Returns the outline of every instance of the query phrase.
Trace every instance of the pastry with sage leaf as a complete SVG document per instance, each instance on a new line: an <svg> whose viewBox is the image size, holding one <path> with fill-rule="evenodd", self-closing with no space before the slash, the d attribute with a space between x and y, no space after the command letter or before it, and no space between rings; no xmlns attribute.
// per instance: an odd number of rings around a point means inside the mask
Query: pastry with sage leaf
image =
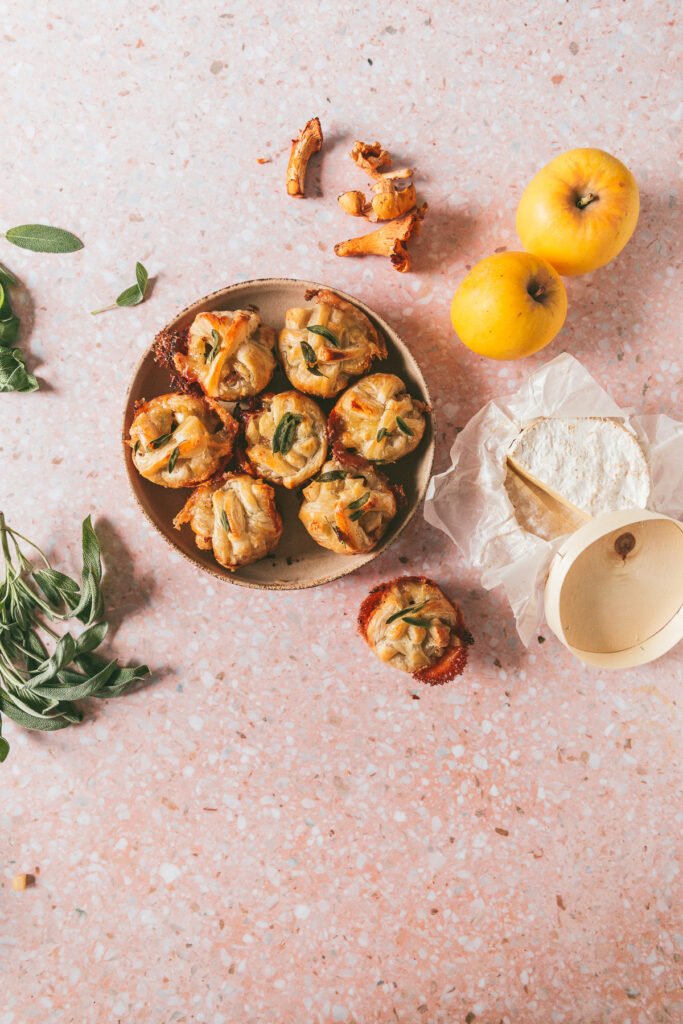
<svg viewBox="0 0 683 1024"><path fill-rule="evenodd" d="M7 738L2 735L2 715L28 730L55 731L81 721L84 715L76 702L83 698L104 698L120 696L134 683L149 673L148 666L122 667L118 662L95 653L108 632L101 586L102 572L99 543L89 515L82 523L82 567L80 583L53 567L38 546L9 526L0 511L0 548L5 563L0 588L0 762L5 759L10 748ZM63 625L58 631L52 626L58 623Z"/></svg>
<svg viewBox="0 0 683 1024"><path fill-rule="evenodd" d="M258 394L268 385L276 365L274 353L275 331L262 323L259 314L252 310L203 312L197 315L189 329L186 352L176 351L173 358L176 370L189 381L198 383L208 397L225 401L234 401Z"/></svg>
<svg viewBox="0 0 683 1024"><path fill-rule="evenodd" d="M226 464L232 453L238 426L234 418L218 403L208 398L172 393L156 397L139 406L130 429L130 439L128 443L132 450L133 463L140 474L153 483L172 488L195 486L207 480Z"/></svg>
<svg viewBox="0 0 683 1024"><path fill-rule="evenodd" d="M355 450L368 460L388 463L394 462L417 449L425 431L427 406L409 394L404 383L398 376L388 373L376 373L364 377L348 388L339 398L329 417L329 430L331 440L340 442L344 447Z"/></svg>
<svg viewBox="0 0 683 1024"><path fill-rule="evenodd" d="M465 627L463 614L458 604L447 597L434 581L423 576L405 576L383 583L373 589L361 606L358 623L360 632L377 657L392 667L404 672L411 673L416 680L434 685L442 684L461 674L467 662L468 647L474 640Z"/></svg>
<svg viewBox="0 0 683 1024"><path fill-rule="evenodd" d="M310 535L321 546L341 554L357 554L370 552L383 536L396 514L399 501L404 500L401 488L393 485L369 462L337 445L334 449L332 458L323 465L322 471L303 491L304 499L299 512L299 518Z"/></svg>
<svg viewBox="0 0 683 1024"><path fill-rule="evenodd" d="M265 394L252 401L252 405L243 412L246 460L257 474L272 484L278 484L290 489L298 487L317 473L325 460L327 452L327 423L325 415L311 398L292 390L276 394Z"/></svg>
<svg viewBox="0 0 683 1024"><path fill-rule="evenodd" d="M179 531L187 522L194 533L197 547L202 550L212 550L217 562L227 568L233 570L260 560L275 549L283 533L283 523L276 506L273 488L262 480L245 473L227 473L199 486L172 522Z"/></svg>
<svg viewBox="0 0 683 1024"><path fill-rule="evenodd" d="M305 393L322 397L333 397L346 387L350 379L364 373L375 358L386 358L387 352L385 340L362 310L328 290L307 290L305 297L307 301L316 300L311 308L291 308L286 311L285 326L280 332L278 342L280 356L286 375L294 387Z"/></svg>

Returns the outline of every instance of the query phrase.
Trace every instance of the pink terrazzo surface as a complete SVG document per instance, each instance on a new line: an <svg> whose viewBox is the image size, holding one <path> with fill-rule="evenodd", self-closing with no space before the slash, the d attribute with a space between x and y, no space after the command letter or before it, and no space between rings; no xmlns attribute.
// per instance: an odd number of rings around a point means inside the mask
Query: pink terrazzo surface
<svg viewBox="0 0 683 1024"><path fill-rule="evenodd" d="M642 411L681 413L679 200L674 187L681 115L675 3L476 3L269 6L262 1L191 5L77 1L4 7L1 32L3 227L34 220L70 227L87 245L75 256L39 256L1 244L0 258L21 277L22 344L43 384L39 394L0 396L2 507L9 518L75 570L80 519L93 511L106 556L112 652L154 666L153 682L135 694L95 707L85 725L47 737L5 726L13 750L1 770L0 1024L367 1022L553 1024L674 1022L683 1020L680 854L680 649L641 669L618 674L584 669L552 638L526 652L500 593L486 593L456 550L418 515L393 548L357 574L320 590L279 594L248 592L197 574L144 522L128 490L118 440L126 381L153 334L178 308L225 283L273 274L317 279L348 290L376 307L409 342L432 388L439 425L436 470L444 468L454 433L489 397L514 388L538 364L566 349L577 355L622 405ZM585 143L609 149L632 168L643 194L636 236L613 265L568 284L570 310L564 331L544 353L517 364L486 363L457 344L449 324L450 298L469 265L498 248L518 248L513 215L524 184L555 153ZM403 571L428 572L460 600L476 642L466 677L442 689L421 688L373 659L355 632L355 612L371 585ZM382 140L398 159L419 168L418 186L431 207L409 276L398 275L383 261L338 260L331 246L357 228L334 203L338 192L364 184L347 155L354 137ZM283 177L292 133L318 113L327 142L310 171L310 198L288 200ZM137 258L156 280L145 305L92 318L89 313L130 283ZM36 886L15 894L10 879L21 870L36 873Z"/></svg>

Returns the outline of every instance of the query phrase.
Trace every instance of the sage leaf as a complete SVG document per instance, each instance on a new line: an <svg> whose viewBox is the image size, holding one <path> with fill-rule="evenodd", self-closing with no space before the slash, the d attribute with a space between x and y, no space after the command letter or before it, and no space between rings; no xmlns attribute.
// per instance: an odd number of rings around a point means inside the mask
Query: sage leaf
<svg viewBox="0 0 683 1024"><path fill-rule="evenodd" d="M307 369L311 374L319 376L324 376L318 366L318 361L315 351L309 343L302 340L300 344L301 351L305 361Z"/></svg>
<svg viewBox="0 0 683 1024"><path fill-rule="evenodd" d="M306 328L309 332L316 334L323 337L333 345L334 347L339 348L340 344L338 337L328 328L322 325L313 325Z"/></svg>
<svg viewBox="0 0 683 1024"><path fill-rule="evenodd" d="M406 615L413 614L425 607L429 600L428 599L419 604L412 604L408 605L404 608L388 617L385 624L389 624L394 621L405 616Z"/></svg>
<svg viewBox="0 0 683 1024"><path fill-rule="evenodd" d="M339 470L330 470L319 475L317 479L319 483L331 482L337 480L345 479L348 475L347 471Z"/></svg>
<svg viewBox="0 0 683 1024"><path fill-rule="evenodd" d="M370 498L370 491L366 491L362 496L351 503L346 507L350 510L357 510L363 507L367 503Z"/></svg>
<svg viewBox="0 0 683 1024"><path fill-rule="evenodd" d="M396 415L396 421L397 425L401 431L405 434L409 436L414 436L414 432L410 429L402 418Z"/></svg>
<svg viewBox="0 0 683 1024"><path fill-rule="evenodd" d="M377 442L382 441L384 437L388 436L390 432L385 428L381 427L377 433L376 438Z"/></svg>
<svg viewBox="0 0 683 1024"><path fill-rule="evenodd" d="M293 445L296 433L296 427L301 422L303 417L298 414L293 414L289 412L285 412L278 423L273 435L272 444L272 450L274 454L287 454Z"/></svg>
<svg viewBox="0 0 683 1024"><path fill-rule="evenodd" d="M27 393L37 390L39 386L36 377L26 371L24 356L18 348L11 348L0 346L0 393L16 391Z"/></svg>
<svg viewBox="0 0 683 1024"><path fill-rule="evenodd" d="M205 363L212 363L216 356L221 346L221 336L215 328L212 328L211 332L213 341L213 345L209 347L208 352L205 351Z"/></svg>
<svg viewBox="0 0 683 1024"><path fill-rule="evenodd" d="M226 534L230 534L230 526L228 518L224 508L220 510L219 519L222 527Z"/></svg>
<svg viewBox="0 0 683 1024"><path fill-rule="evenodd" d="M67 253L77 251L83 248L83 243L72 233L62 229L40 224L27 224L9 229L5 234L6 239L13 244L21 248L37 252L48 253Z"/></svg>
<svg viewBox="0 0 683 1024"><path fill-rule="evenodd" d="M159 436L150 443L150 448L156 450L160 448L170 440L178 424L174 424L170 431Z"/></svg>
<svg viewBox="0 0 683 1024"><path fill-rule="evenodd" d="M0 736L0 764L4 761L8 755L10 749L9 744L4 737Z"/></svg>
<svg viewBox="0 0 683 1024"><path fill-rule="evenodd" d="M0 283L6 287L10 286L10 287L18 285L18 280L12 272L2 264L0 262Z"/></svg>
<svg viewBox="0 0 683 1024"><path fill-rule="evenodd" d="M12 315L9 319L0 322L0 346L4 347L11 346L16 340L18 335L20 324L20 320L16 315Z"/></svg>
<svg viewBox="0 0 683 1024"><path fill-rule="evenodd" d="M176 446L173 450L169 459L168 466L168 472L172 473L175 467L179 454L179 446Z"/></svg>
<svg viewBox="0 0 683 1024"><path fill-rule="evenodd" d="M429 628L432 624L432 620L428 619L423 619L417 618L410 616L404 616L403 621L408 624L418 627L425 628Z"/></svg>
<svg viewBox="0 0 683 1024"><path fill-rule="evenodd" d="M144 300L148 283L148 273L144 266L138 261L135 266L136 280L136 284L125 289L117 298L114 304L100 308L91 312L91 315L96 315L102 312L108 311L118 307L128 307L136 305L140 303Z"/></svg>

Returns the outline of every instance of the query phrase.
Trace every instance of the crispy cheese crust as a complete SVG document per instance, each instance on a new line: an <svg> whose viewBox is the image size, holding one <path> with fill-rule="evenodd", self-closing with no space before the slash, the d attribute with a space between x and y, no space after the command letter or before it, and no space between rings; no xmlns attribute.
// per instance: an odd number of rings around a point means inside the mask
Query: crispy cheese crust
<svg viewBox="0 0 683 1024"><path fill-rule="evenodd" d="M189 523L194 533L197 547L204 550L212 550L217 562L231 570L258 561L275 549L282 535L283 524L275 503L273 489L266 483L247 474L234 473L204 484L197 488L172 522L178 531L184 523Z"/></svg>
<svg viewBox="0 0 683 1024"><path fill-rule="evenodd" d="M383 475L367 461L337 446L334 451L334 456L324 464L321 474L304 489L304 500L299 512L299 517L306 529L316 542L327 549L343 554L355 554L370 552L382 537L397 511L397 498L394 490Z"/></svg>
<svg viewBox="0 0 683 1024"><path fill-rule="evenodd" d="M433 581L423 576L409 576L397 578L382 584L372 590L361 606L358 622L359 631L376 655L394 668L412 674L415 679L433 685L441 685L462 673L467 661L467 644L473 642L464 627L462 611L456 603L450 601Z"/></svg>
<svg viewBox="0 0 683 1024"><path fill-rule="evenodd" d="M260 396L258 408L244 413L245 455L256 473L271 483L290 489L300 486L316 474L324 463L327 454L326 419L324 414L312 399L295 391Z"/></svg>
<svg viewBox="0 0 683 1024"><path fill-rule="evenodd" d="M197 382L208 397L229 401L255 395L264 389L271 379L276 363L274 354L275 330L261 323L258 313L248 310L204 312L197 315L189 330L187 353L177 351L174 356L175 369L188 380Z"/></svg>
<svg viewBox="0 0 683 1024"><path fill-rule="evenodd" d="M219 470L232 455L237 426L233 417L217 403L210 399L178 394L166 394L155 398L139 406L130 429L130 444L134 466L145 479L165 487L175 488L195 486L205 481Z"/></svg>
<svg viewBox="0 0 683 1024"><path fill-rule="evenodd" d="M306 300L316 299L313 308L293 308L286 311L284 328L279 333L278 346L284 370L293 386L305 393L322 397L332 397L340 392L352 378L364 373L375 358L384 358L387 353L385 342L367 316L359 309L328 290L306 292ZM334 335L335 342L310 328L322 327Z"/></svg>
<svg viewBox="0 0 683 1024"><path fill-rule="evenodd" d="M344 447L358 451L365 458L373 461L394 462L416 449L425 431L425 404L408 394L405 385L398 376L386 373L376 373L362 378L346 390L338 400L329 417L330 439L341 443Z"/></svg>

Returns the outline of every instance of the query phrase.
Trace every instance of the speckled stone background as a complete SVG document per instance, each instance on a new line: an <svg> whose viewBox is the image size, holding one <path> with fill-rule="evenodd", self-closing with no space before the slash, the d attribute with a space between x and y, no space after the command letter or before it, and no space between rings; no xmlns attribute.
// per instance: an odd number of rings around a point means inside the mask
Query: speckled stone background
<svg viewBox="0 0 683 1024"><path fill-rule="evenodd" d="M356 575L315 591L267 595L220 584L173 555L137 512L124 475L118 431L127 380L156 330L182 305L226 283L267 275L313 278L346 289L376 307L402 334L424 367L438 415L437 469L445 467L454 432L491 396L512 389L537 365L567 348L625 405L680 415L681 367L676 166L682 104L677 73L677 5L668 2L331 4L66 2L2 6L2 226L36 220L65 226L84 238L84 251L61 257L25 253L0 240L0 258L21 277L22 344L43 386L38 395L1 395L0 474L4 513L71 569L77 568L79 522L92 511L105 549L112 652L154 666L151 684L124 698L94 707L85 725L47 737L4 727L13 747L0 775L0 1024L367 1022L554 1024L674 1022L683 1019L678 973L681 950L679 716L680 650L643 669L616 674L582 668L551 636L528 652L520 645L502 595L486 592L447 539L417 516L395 546ZM563 332L545 352L514 365L488 363L463 349L449 327L450 296L470 265L495 250L518 247L513 215L524 184L557 152L586 143L612 150L632 169L642 190L642 215L634 238L613 265L568 284L570 310ZM467 676L444 688L421 688L373 659L354 630L358 603L378 580L406 571L427 571L461 602L476 642ZM337 193L365 182L346 155L355 137L384 142L399 161L419 167L418 187L431 208L414 252L414 272L401 277L386 262L339 260L331 247L358 227L335 206ZM325 128L325 151L311 163L309 199L287 199L283 178L292 134L316 113ZM131 283L135 259L144 261L155 281L145 305L92 318L89 313ZM15 894L10 880L19 871L35 873L36 886Z"/></svg>

